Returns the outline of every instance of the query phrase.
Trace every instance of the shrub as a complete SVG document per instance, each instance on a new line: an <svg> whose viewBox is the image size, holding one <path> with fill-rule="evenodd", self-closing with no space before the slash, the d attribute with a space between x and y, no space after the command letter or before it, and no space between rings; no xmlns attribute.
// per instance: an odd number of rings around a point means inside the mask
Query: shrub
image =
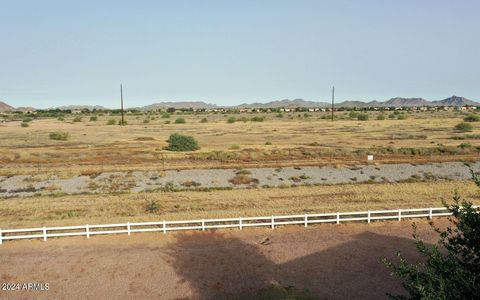
<svg viewBox="0 0 480 300"><path fill-rule="evenodd" d="M272 142L270 141L268 141L264 144L267 145L272 145Z"/></svg>
<svg viewBox="0 0 480 300"><path fill-rule="evenodd" d="M64 121L64 117L58 117L57 120L62 121Z"/></svg>
<svg viewBox="0 0 480 300"><path fill-rule="evenodd" d="M265 118L264 116L256 116L252 117L251 121L256 122L262 122L266 119Z"/></svg>
<svg viewBox="0 0 480 300"><path fill-rule="evenodd" d="M25 123L31 122L32 120L32 118L30 117L27 117L23 118L22 122Z"/></svg>
<svg viewBox="0 0 480 300"><path fill-rule="evenodd" d="M476 122L480 121L480 116L476 114L471 114L467 115L464 119L465 122Z"/></svg>
<svg viewBox="0 0 480 300"><path fill-rule="evenodd" d="M73 120L73 122L81 122L82 121L82 117L80 116L76 116Z"/></svg>
<svg viewBox="0 0 480 300"><path fill-rule="evenodd" d="M169 114L171 113L165 112L163 114L162 112L161 118L170 118L171 115Z"/></svg>
<svg viewBox="0 0 480 300"><path fill-rule="evenodd" d="M279 113L275 116L278 118L282 118L285 116L281 113Z"/></svg>
<svg viewBox="0 0 480 300"><path fill-rule="evenodd" d="M168 120L163 123L167 124L170 124L171 123L170 120Z"/></svg>
<svg viewBox="0 0 480 300"><path fill-rule="evenodd" d="M95 115L90 117L90 121L97 121L98 119L99 118Z"/></svg>
<svg viewBox="0 0 480 300"><path fill-rule="evenodd" d="M399 114L401 115L398 115L397 119L400 120L406 120L407 118L408 117L404 114Z"/></svg>
<svg viewBox="0 0 480 300"><path fill-rule="evenodd" d="M250 176L241 174L239 174L229 180L229 182L235 185L259 184L257 183L259 183L258 179L252 178Z"/></svg>
<svg viewBox="0 0 480 300"><path fill-rule="evenodd" d="M143 123L149 123L150 121L151 120L147 118L143 120Z"/></svg>
<svg viewBox="0 0 480 300"><path fill-rule="evenodd" d="M462 132L468 132L473 130L473 126L472 125L468 123L463 122L458 124L453 128L456 130Z"/></svg>
<svg viewBox="0 0 480 300"><path fill-rule="evenodd" d="M355 111L350 111L349 116L350 118L354 119L358 117L359 113Z"/></svg>
<svg viewBox="0 0 480 300"><path fill-rule="evenodd" d="M480 211L472 206L470 202L463 200L455 193L453 205L445 205L447 209L454 216L449 218L454 227L449 227L445 230L431 226L439 235L438 245L430 247L417 237L415 224L413 234L418 252L423 256L424 262L417 264L410 264L400 253L396 253L399 259L398 265L383 259L387 267L392 270L392 274L402 279L404 286L410 297L390 295L393 299L477 299L480 288L480 246ZM479 184L477 175L471 171L477 185Z"/></svg>
<svg viewBox="0 0 480 300"><path fill-rule="evenodd" d="M174 123L177 124L185 124L186 122L184 118L180 117L176 119Z"/></svg>
<svg viewBox="0 0 480 300"><path fill-rule="evenodd" d="M29 124L25 122L22 122L21 125L21 127L25 127L23 128L28 127L29 127Z"/></svg>
<svg viewBox="0 0 480 300"><path fill-rule="evenodd" d="M69 136L70 136L68 132L64 132L59 131L55 132L50 132L49 134L49 138L52 140L68 140Z"/></svg>
<svg viewBox="0 0 480 300"><path fill-rule="evenodd" d="M236 118L234 117L229 117L227 120L227 122L231 124L231 123L235 123L236 122Z"/></svg>
<svg viewBox="0 0 480 300"><path fill-rule="evenodd" d="M357 120L362 121L367 121L369 118L368 114L358 114L357 119Z"/></svg>
<svg viewBox="0 0 480 300"><path fill-rule="evenodd" d="M384 114L380 114L377 116L377 120L385 120L385 115Z"/></svg>
<svg viewBox="0 0 480 300"><path fill-rule="evenodd" d="M157 200L150 200L149 202L148 200L145 206L145 210L150 213L154 213L158 211L160 208L160 206Z"/></svg>
<svg viewBox="0 0 480 300"><path fill-rule="evenodd" d="M208 121L208 119L206 118L202 118L200 122L203 123L207 123Z"/></svg>
<svg viewBox="0 0 480 300"><path fill-rule="evenodd" d="M116 122L116 120L114 119L110 119L107 121L107 125L114 125Z"/></svg>
<svg viewBox="0 0 480 300"><path fill-rule="evenodd" d="M200 149L200 148L197 141L191 136L182 135L177 133L175 133L170 135L169 139L167 140L168 144L166 148L167 150L172 151L194 151Z"/></svg>
<svg viewBox="0 0 480 300"><path fill-rule="evenodd" d="M121 118L118 122L118 125L127 125L128 122L125 120L122 121Z"/></svg>

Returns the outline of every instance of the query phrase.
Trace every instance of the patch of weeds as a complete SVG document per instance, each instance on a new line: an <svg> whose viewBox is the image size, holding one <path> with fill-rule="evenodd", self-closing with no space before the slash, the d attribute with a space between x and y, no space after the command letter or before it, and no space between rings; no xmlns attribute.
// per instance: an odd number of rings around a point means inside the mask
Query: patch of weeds
<svg viewBox="0 0 480 300"><path fill-rule="evenodd" d="M145 205L145 211L149 213L154 213L160 210L160 205L157 200L149 200L151 201L147 201Z"/></svg>
<svg viewBox="0 0 480 300"><path fill-rule="evenodd" d="M235 185L241 185L258 184L259 182L259 180L255 178L253 178L247 175L245 175L239 174L241 175L237 175L229 180L229 182Z"/></svg>
<svg viewBox="0 0 480 300"><path fill-rule="evenodd" d="M186 187L197 187L201 186L201 183L194 181L186 181L180 184L183 186Z"/></svg>

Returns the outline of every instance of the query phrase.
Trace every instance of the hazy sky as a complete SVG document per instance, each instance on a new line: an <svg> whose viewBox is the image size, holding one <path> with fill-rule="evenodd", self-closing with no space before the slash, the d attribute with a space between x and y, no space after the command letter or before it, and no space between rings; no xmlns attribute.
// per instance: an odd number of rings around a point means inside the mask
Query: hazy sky
<svg viewBox="0 0 480 300"><path fill-rule="evenodd" d="M337 100L385 100L395 96L422 97L432 100L442 99L454 94L480 101L480 1L422 0L303 1L299 0L210 1L206 0L136 1L94 1L0 0L0 99L14 106L46 107L73 104L116 106L119 98L119 82L123 83L127 106L143 105L161 101L199 100L224 105L298 98L315 101L328 101L332 83L336 86Z"/></svg>

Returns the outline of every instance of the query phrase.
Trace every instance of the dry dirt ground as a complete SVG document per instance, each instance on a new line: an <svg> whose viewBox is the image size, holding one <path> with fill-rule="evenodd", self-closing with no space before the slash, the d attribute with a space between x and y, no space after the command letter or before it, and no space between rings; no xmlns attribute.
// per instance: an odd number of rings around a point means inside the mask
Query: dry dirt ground
<svg viewBox="0 0 480 300"><path fill-rule="evenodd" d="M49 282L49 291L0 291L0 298L5 299L200 299L255 299L259 289L273 283L307 289L318 299L384 299L387 292L403 292L398 280L390 277L389 273L380 260L384 257L394 259L396 251L400 250L408 259L419 260L411 235L411 221L406 220L401 222L379 222L368 224L317 225L306 228L294 226L280 228L275 230L264 229L232 230L164 234L135 234L131 236L100 236L92 238L67 238L44 241L21 241L4 243L0 248L0 281L17 283L30 282ZM436 236L425 220L416 220L420 236L431 244L436 240ZM446 219L435 219L436 225L443 226L447 224ZM261 244L267 237L270 242Z"/></svg>

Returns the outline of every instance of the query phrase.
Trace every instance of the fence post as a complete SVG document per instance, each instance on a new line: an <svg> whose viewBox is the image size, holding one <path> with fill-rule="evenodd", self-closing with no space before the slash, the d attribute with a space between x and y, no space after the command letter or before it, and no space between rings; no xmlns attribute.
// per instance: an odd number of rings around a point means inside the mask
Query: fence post
<svg viewBox="0 0 480 300"><path fill-rule="evenodd" d="M242 221L242 217L239 217L239 229L242 230L242 224L243 226Z"/></svg>
<svg viewBox="0 0 480 300"><path fill-rule="evenodd" d="M368 210L367 215L367 223L370 224L371 222L371 214L370 210Z"/></svg>
<svg viewBox="0 0 480 300"><path fill-rule="evenodd" d="M166 222L167 221L163 220L163 233L166 234Z"/></svg>
<svg viewBox="0 0 480 300"><path fill-rule="evenodd" d="M130 237L131 231L130 224L131 223L127 222L127 232Z"/></svg>
<svg viewBox="0 0 480 300"><path fill-rule="evenodd" d="M433 211L431 207L429 210L429 219L431 220L433 216Z"/></svg>
<svg viewBox="0 0 480 300"><path fill-rule="evenodd" d="M401 221L401 209L398 209L398 221Z"/></svg>
<svg viewBox="0 0 480 300"><path fill-rule="evenodd" d="M339 224L340 222L340 214L341 213L337 212L336 219L336 224Z"/></svg>
<svg viewBox="0 0 480 300"><path fill-rule="evenodd" d="M305 214L304 219L304 226L307 227L308 225L308 216L309 215Z"/></svg>
<svg viewBox="0 0 480 300"><path fill-rule="evenodd" d="M203 218L202 221L202 231L205 231L205 222Z"/></svg>
<svg viewBox="0 0 480 300"><path fill-rule="evenodd" d="M271 216L271 229L274 229L274 216Z"/></svg>
<svg viewBox="0 0 480 300"><path fill-rule="evenodd" d="M1 228L0 231L0 246L3 242L3 234Z"/></svg>
<svg viewBox="0 0 480 300"><path fill-rule="evenodd" d="M86 227L86 237L89 238L90 237L89 226L87 223L85 227Z"/></svg>
<svg viewBox="0 0 480 300"><path fill-rule="evenodd" d="M43 228L43 240L46 241L47 239L47 231L45 225Z"/></svg>

